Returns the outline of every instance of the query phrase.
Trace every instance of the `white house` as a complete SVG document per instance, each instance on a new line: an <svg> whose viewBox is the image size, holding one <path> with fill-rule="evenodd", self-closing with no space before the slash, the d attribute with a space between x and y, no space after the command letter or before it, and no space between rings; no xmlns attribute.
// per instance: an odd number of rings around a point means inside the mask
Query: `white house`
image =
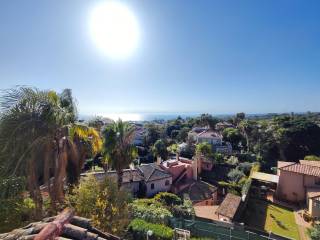
<svg viewBox="0 0 320 240"><path fill-rule="evenodd" d="M158 193L159 192L165 192L170 190L172 183L172 175L168 172L164 170L156 164L152 163L153 164L143 164L138 167L138 169L142 175L143 177L143 181L145 185L146 189L146 197L150 197Z"/></svg>
<svg viewBox="0 0 320 240"><path fill-rule="evenodd" d="M223 142L223 137L219 132L211 130L207 128L194 128L189 132L188 136L188 140L195 143L201 143L206 142L212 145L213 151L220 153L229 154L233 153L232 152L232 147L230 143L228 142Z"/></svg>

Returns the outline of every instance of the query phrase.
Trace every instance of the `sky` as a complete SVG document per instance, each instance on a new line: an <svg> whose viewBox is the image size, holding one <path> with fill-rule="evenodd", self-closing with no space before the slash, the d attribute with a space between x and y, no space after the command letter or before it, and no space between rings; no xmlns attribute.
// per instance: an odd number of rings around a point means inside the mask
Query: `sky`
<svg viewBox="0 0 320 240"><path fill-rule="evenodd" d="M320 1L316 0L303 1L289 0L200 0L160 0L144 1L138 0L122 1L136 17L140 31L140 39L137 48L132 55L125 59L113 59L101 53L92 40L88 26L90 12L101 1L89 0L2 0L0 4L0 89L9 88L19 85L33 86L42 89L51 89L59 91L65 88L71 88L78 104L79 113L101 115L109 113L164 112L185 112L231 113L240 112L255 113L320 111Z"/></svg>

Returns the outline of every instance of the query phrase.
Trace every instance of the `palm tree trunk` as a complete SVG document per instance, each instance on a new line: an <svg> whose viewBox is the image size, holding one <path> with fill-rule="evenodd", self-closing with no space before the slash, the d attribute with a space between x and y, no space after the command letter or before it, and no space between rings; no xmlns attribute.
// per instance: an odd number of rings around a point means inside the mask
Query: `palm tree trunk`
<svg viewBox="0 0 320 240"><path fill-rule="evenodd" d="M34 202L36 207L35 212L36 218L39 219L42 217L42 211L43 201L41 193L39 186L37 177L36 172L36 166L34 162L34 161L33 157L28 163L28 176L27 180L28 184L28 188L30 193L30 197L32 198Z"/></svg>
<svg viewBox="0 0 320 240"><path fill-rule="evenodd" d="M121 169L122 170L117 170L118 179L117 183L119 191L121 187L122 186L123 176L123 170Z"/></svg>

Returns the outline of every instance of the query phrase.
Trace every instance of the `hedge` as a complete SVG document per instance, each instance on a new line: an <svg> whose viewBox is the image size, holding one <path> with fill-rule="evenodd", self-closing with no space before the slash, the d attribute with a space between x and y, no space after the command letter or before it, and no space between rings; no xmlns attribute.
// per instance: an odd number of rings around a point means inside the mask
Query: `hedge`
<svg viewBox="0 0 320 240"><path fill-rule="evenodd" d="M147 231L151 230L154 234L148 239L157 240L171 240L173 237L173 233L174 235L173 229L161 224L157 224L149 223L141 219L135 218L137 219L133 219L129 225L128 229L133 235L135 240L136 239L145 239L146 237Z"/></svg>

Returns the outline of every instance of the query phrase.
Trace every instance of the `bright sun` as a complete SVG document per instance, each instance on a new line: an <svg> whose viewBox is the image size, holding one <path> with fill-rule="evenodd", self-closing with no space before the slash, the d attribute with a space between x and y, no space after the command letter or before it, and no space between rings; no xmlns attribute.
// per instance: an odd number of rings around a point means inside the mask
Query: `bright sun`
<svg viewBox="0 0 320 240"><path fill-rule="evenodd" d="M137 47L139 40L139 28L138 23L134 14L130 11L128 7L123 4L119 2L113 1L107 1L99 4L95 6L90 14L89 23L90 33L93 40L97 47L104 53L108 56L114 58L125 58L131 55Z"/></svg>

